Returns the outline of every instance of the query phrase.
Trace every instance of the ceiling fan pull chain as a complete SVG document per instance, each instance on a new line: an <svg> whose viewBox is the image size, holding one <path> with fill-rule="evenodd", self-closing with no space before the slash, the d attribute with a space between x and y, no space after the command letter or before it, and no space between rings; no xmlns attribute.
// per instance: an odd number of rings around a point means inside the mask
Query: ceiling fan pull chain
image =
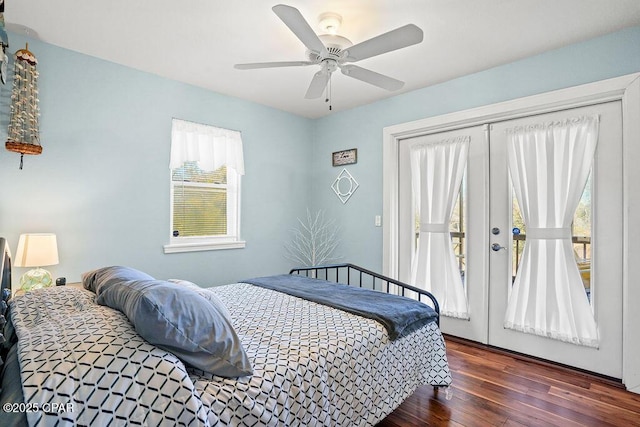
<svg viewBox="0 0 640 427"><path fill-rule="evenodd" d="M328 96L327 101L329 104L329 111L332 111L332 105L331 98L332 94L331 92L332 84L331 79L331 75L330 73L328 80L328 85L327 90Z"/></svg>

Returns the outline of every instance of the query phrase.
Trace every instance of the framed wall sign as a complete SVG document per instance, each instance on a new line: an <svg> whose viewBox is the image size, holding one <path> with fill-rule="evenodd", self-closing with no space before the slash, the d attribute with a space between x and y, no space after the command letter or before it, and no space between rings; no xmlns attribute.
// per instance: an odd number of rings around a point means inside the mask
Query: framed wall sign
<svg viewBox="0 0 640 427"><path fill-rule="evenodd" d="M341 166L346 165L353 164L357 163L357 148L352 149L345 150L334 152L332 154L332 164L335 168L335 166Z"/></svg>

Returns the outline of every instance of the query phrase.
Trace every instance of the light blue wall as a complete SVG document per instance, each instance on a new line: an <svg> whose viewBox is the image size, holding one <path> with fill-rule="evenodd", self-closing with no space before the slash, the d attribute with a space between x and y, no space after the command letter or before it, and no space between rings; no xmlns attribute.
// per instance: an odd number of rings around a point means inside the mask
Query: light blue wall
<svg viewBox="0 0 640 427"><path fill-rule="evenodd" d="M18 171L19 155L0 150L0 232L15 250L20 232L55 232L59 238L60 265L49 268L53 274L76 282L83 271L110 264L129 264L160 278L179 277L205 285L228 283L252 276L286 272L292 263L283 257L283 246L297 217L303 217L307 206L323 210L340 224L343 236L339 251L344 259L380 271L382 263L382 229L374 226L374 216L382 213L382 129L387 126L640 71L640 26L460 78L316 120L311 120L162 78L29 39L29 46L38 59L43 155L26 157L24 170ZM164 255L163 250L169 227L168 159L172 116L242 131L247 173L243 180L242 233L248 244L245 249ZM358 148L358 163L347 167L361 186L344 206L329 188L341 169L331 167L331 152L349 148ZM0 140L6 140L10 84L0 88ZM11 51L24 46L26 39L10 33ZM27 270L17 268L14 273L21 274Z"/></svg>
<svg viewBox="0 0 640 427"><path fill-rule="evenodd" d="M383 188L382 175L383 127L444 114L632 73L640 71L640 27L634 27L619 32L463 77L316 120L315 124L312 159L314 206L325 210L327 217L338 219L342 230L341 254L349 261L379 272L382 268L382 227L374 227L374 216L382 214L383 202L382 194ZM330 157L332 152L349 148L358 148L358 163L346 167L360 185L350 200L343 205L329 187L342 169L331 167Z"/></svg>
<svg viewBox="0 0 640 427"><path fill-rule="evenodd" d="M0 155L0 235L6 237L15 252L20 232L54 232L58 237L60 264L49 268L54 277L66 276L69 281L79 281L81 272L104 265L121 264L139 268L159 278L180 277L205 285L227 283L254 276L281 273L291 265L282 255L282 247L297 217L303 215L308 202L310 179L307 162L311 152L312 121L284 112L208 91L10 34L11 52L23 47L26 41L38 60L41 117L40 122L43 155L25 156L24 169L18 171L19 155L2 149ZM247 172L242 183L242 236L248 243L244 249L175 254L163 254L163 245L169 241L169 156L171 117L189 120L242 131ZM11 81L2 88L0 111L0 140L6 141ZM16 268L18 277L28 269Z"/></svg>

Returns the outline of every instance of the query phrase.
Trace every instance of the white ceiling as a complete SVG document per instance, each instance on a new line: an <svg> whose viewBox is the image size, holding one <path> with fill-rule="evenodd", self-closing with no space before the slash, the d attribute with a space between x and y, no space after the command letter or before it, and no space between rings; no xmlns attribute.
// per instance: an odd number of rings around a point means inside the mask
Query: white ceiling
<svg viewBox="0 0 640 427"><path fill-rule="evenodd" d="M312 118L330 114L323 98L312 100L303 98L317 66L252 70L238 70L233 67L235 63L305 60L305 47L270 9L279 1L251 0L116 0L98 1L76 0L5 0L5 18L7 28L58 46L155 74ZM389 92L337 73L332 78L333 112L369 103L401 93L424 87L635 25L640 25L640 0L297 0L281 0L286 4L297 8L318 33L318 15L330 11L342 15L343 21L339 34L348 38L355 44L409 23L419 26L424 32L424 40L421 44L360 61L358 65L407 82L399 92Z"/></svg>

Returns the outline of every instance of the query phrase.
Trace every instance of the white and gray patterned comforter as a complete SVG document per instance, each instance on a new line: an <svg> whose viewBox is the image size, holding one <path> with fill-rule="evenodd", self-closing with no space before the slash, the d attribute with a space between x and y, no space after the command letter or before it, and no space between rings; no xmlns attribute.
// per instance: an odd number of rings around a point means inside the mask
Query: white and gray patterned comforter
<svg viewBox="0 0 640 427"><path fill-rule="evenodd" d="M421 384L446 386L451 382L443 339L434 322L396 341L390 341L384 327L375 321L267 289L241 283L209 289L226 304L232 316L233 323L254 368L254 376L235 379L217 377L186 367L172 354L148 344L137 333L124 315L112 309L95 304L95 294L73 287L42 289L14 299L12 316L19 339L19 356L25 403L35 410L26 414L30 425L181 425L304 426L327 425L362 426L373 425L392 411Z"/></svg>

